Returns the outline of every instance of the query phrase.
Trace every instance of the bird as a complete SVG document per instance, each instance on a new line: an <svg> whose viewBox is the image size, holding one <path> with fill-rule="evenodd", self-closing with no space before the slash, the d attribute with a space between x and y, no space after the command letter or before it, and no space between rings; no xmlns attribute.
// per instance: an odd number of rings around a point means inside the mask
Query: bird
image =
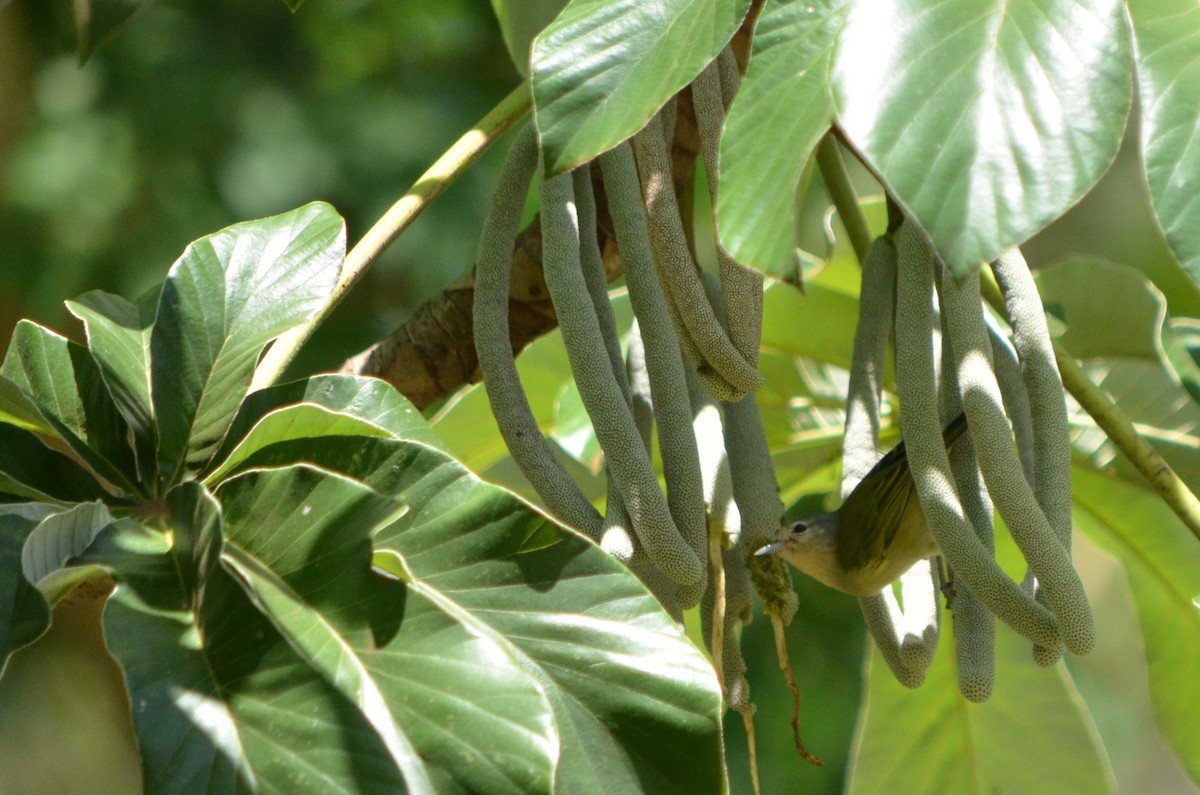
<svg viewBox="0 0 1200 795"><path fill-rule="evenodd" d="M917 561L941 554L921 508L903 442L877 462L836 511L807 516L783 526L778 540L757 550L756 555L777 554L797 569L830 587L853 596L869 596L877 594L894 582ZM943 431L944 444L948 452L967 427L965 415L960 414Z"/></svg>

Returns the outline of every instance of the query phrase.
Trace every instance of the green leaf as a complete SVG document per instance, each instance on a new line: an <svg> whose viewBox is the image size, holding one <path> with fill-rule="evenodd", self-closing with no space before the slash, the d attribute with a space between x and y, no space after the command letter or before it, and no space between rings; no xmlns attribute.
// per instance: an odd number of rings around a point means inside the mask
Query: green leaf
<svg viewBox="0 0 1200 795"><path fill-rule="evenodd" d="M940 254L957 273L965 273L1040 230L1080 199L1113 161L1122 137L1131 99L1131 62L1124 6L1119 0L990 0L965 4L915 0L903 3L853 3L838 41L835 96L839 125L905 209L927 230Z"/></svg>
<svg viewBox="0 0 1200 795"><path fill-rule="evenodd" d="M434 447L444 448L444 444L415 407L390 384L377 378L339 374L322 374L305 379L272 386L250 393L240 407L227 436L224 449L229 449L269 412L277 408L300 403L318 404L332 410L358 418L385 431L394 438L412 439Z"/></svg>
<svg viewBox="0 0 1200 795"><path fill-rule="evenodd" d="M304 454L313 465L347 474L411 507L406 515L374 536L376 549L393 549L408 573L508 640L548 695L562 743L554 788L571 793L638 791L701 793L721 791L723 777L720 756L720 701L711 667L631 574L595 546L557 526L503 490L480 482L452 458L417 443L367 438L331 438ZM259 467L297 461L298 443L283 443L259 452L248 462Z"/></svg>
<svg viewBox="0 0 1200 795"><path fill-rule="evenodd" d="M140 441L152 444L154 439L153 409L150 394L150 339L156 306L148 301L136 305L118 296L99 291L91 291L65 303L69 311L84 323L89 348L100 370L105 383L118 408Z"/></svg>
<svg viewBox="0 0 1200 795"><path fill-rule="evenodd" d="M1194 43L1200 34L1200 7L1192 0L1128 0L1136 44L1141 118L1140 144L1154 209L1173 251L1195 282L1200 282L1200 240L1195 231L1200 225L1200 207L1194 199L1200 192L1200 62Z"/></svg>
<svg viewBox="0 0 1200 795"><path fill-rule="evenodd" d="M128 441L128 428L104 384L100 369L85 348L43 327L23 319L14 330L13 337L0 370L0 374L21 389L37 407L52 434L66 442L81 460L106 480L127 492L135 492L136 470L132 451Z"/></svg>
<svg viewBox="0 0 1200 795"><path fill-rule="evenodd" d="M153 0L73 0L72 5L74 12L80 59L84 60L109 41L126 24L138 13L152 4Z"/></svg>
<svg viewBox="0 0 1200 795"><path fill-rule="evenodd" d="M6 495L21 498L63 503L79 502L109 497L90 474L69 457L47 447L33 432L0 422L0 500Z"/></svg>
<svg viewBox="0 0 1200 795"><path fill-rule="evenodd" d="M766 4L756 24L751 57L746 74L727 119L720 150L720 190L717 215L721 244L737 260L778 277L795 271L797 264L795 225L797 184L814 148L833 120L833 108L829 82L835 36L845 16L846 4L840 0L783 0Z"/></svg>
<svg viewBox="0 0 1200 795"><path fill-rule="evenodd" d="M229 480L218 492L227 509L231 565L248 584L273 621L328 680L355 701L398 757L427 768L439 791L549 792L559 742L544 691L526 672L509 643L447 596L415 580L407 585L373 572L371 537L406 510L398 503L340 475L301 466L254 471Z"/></svg>
<svg viewBox="0 0 1200 795"><path fill-rule="evenodd" d="M14 511L11 506L3 506L0 510L0 675L2 675L12 653L36 640L50 627L50 609L45 597L23 576L21 561L23 547L27 538L37 524L37 519Z"/></svg>
<svg viewBox="0 0 1200 795"><path fill-rule="evenodd" d="M499 23L505 44L516 68L522 76L528 76L530 65L531 46L534 39L559 13L567 3L567 0L491 0L492 7Z"/></svg>
<svg viewBox="0 0 1200 795"><path fill-rule="evenodd" d="M24 545L21 558L22 572L29 582L40 586L43 580L63 568L71 558L83 554L100 531L114 520L103 502L90 502L80 504L68 510L54 513L42 519L30 534ZM49 593L43 588L43 592L49 597Z"/></svg>
<svg viewBox="0 0 1200 795"><path fill-rule="evenodd" d="M1051 780L1056 793L1087 795L1115 791L1116 783L1096 729L1062 662L1047 670L1031 660L1028 643L1003 625L996 626L997 683L990 700L980 705L964 701L958 689L953 655L948 648L939 650L920 690L909 690L895 680L877 649L870 652L868 699L862 713L847 790L851 793L909 792L916 774L924 792L1041 792Z"/></svg>
<svg viewBox="0 0 1200 795"><path fill-rule="evenodd" d="M1123 563L1140 621L1148 665L1150 690L1161 730L1194 780L1200 780L1200 739L1195 730L1195 718L1200 710L1200 682L1194 674L1194 662L1200 654L1200 546L1158 496L1144 489L1077 466L1073 468L1074 524Z"/></svg>
<svg viewBox="0 0 1200 795"><path fill-rule="evenodd" d="M214 791L244 792L285 783L290 792L402 792L402 776L381 740L354 704L317 674L263 616L221 564L221 513L216 501L194 481L176 488L168 496L170 534L156 532L124 519L99 534L84 562L106 564L119 582L104 612L105 641L123 668L142 757L146 792Z"/></svg>
<svg viewBox="0 0 1200 795"><path fill-rule="evenodd" d="M535 123L539 132L547 178L560 174L596 157L640 130L666 101L686 85L718 54L737 30L749 6L749 0L573 0L533 42L532 80Z"/></svg>
<svg viewBox="0 0 1200 795"><path fill-rule="evenodd" d="M1186 482L1200 483L1200 405L1193 401L1171 368L1162 345L1166 304L1162 294L1137 270L1097 260L1074 259L1040 273L1038 283L1048 309L1067 325L1060 339L1069 352L1080 360L1092 381L1101 387ZM1132 483L1142 484L1144 479L1083 410L1072 406L1073 447L1099 469L1110 471Z"/></svg>
<svg viewBox="0 0 1200 795"><path fill-rule="evenodd" d="M345 224L328 204L313 203L294 211L261 220L238 224L193 242L173 266L164 284L151 340L152 392L159 433L159 474L167 484L202 467L220 444L249 386L255 364L264 347L282 333L309 320L327 302L339 274L345 251Z"/></svg>
<svg viewBox="0 0 1200 795"><path fill-rule="evenodd" d="M352 415L330 410L320 405L309 403L302 403L284 407L268 413L242 438L226 458L209 474L204 478L206 484L215 484L239 467L257 451L274 444L286 441L307 440L311 446L321 445L323 438L352 436L393 438L386 430Z"/></svg>

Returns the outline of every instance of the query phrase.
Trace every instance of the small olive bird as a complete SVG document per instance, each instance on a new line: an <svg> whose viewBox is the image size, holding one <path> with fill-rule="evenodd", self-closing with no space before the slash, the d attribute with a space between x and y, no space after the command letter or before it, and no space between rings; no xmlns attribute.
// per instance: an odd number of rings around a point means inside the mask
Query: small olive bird
<svg viewBox="0 0 1200 795"><path fill-rule="evenodd" d="M902 443L881 459L852 491L837 511L805 517L789 526L785 525L778 540L755 551L757 555L776 553L796 568L828 586L855 596L876 595L896 580L918 560L936 555L940 552L923 514L905 451ZM942 432L946 449L950 449L966 428L966 417L961 414Z"/></svg>

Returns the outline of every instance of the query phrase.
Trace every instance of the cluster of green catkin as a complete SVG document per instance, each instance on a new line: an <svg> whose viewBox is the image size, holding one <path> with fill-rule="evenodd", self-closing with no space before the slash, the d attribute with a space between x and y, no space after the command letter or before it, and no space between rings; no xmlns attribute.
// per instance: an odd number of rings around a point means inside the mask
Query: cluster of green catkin
<svg viewBox="0 0 1200 795"><path fill-rule="evenodd" d="M788 622L795 607L787 572L774 561L747 565L747 553L776 539L783 511L754 394L763 381L758 369L763 295L763 276L732 261L719 249L716 278L706 278L694 258L671 177L670 149L676 113L672 102L631 140L570 173L540 182L544 277L558 318L572 373L604 454L608 486L605 510L602 516L564 470L536 423L514 365L508 322L511 257L527 192L538 173L538 145L530 127L520 131L502 168L480 244L475 287L475 343L483 378L498 425L513 457L553 516L585 533L638 574L669 611L680 618L683 610L700 605L705 632L729 705L747 714L751 710L738 639L740 624L750 620L753 593L750 565L766 566L779 594L772 607ZM728 51L693 82L692 93L712 195L715 201L717 143L726 109L737 87L738 70ZM612 311L599 247L593 180L602 180L635 320L627 352L623 353ZM665 491L660 485L652 453L658 448Z"/></svg>
<svg viewBox="0 0 1200 795"><path fill-rule="evenodd" d="M884 363L888 341L894 336L896 377L902 433L922 509L947 567L960 690L969 700L982 701L990 695L994 679L994 616L1034 642L1034 659L1052 665L1065 648L1075 654L1087 654L1094 642L1093 616L1071 559L1070 456L1066 405L1042 306L1029 269L1017 248L1006 250L991 267L1003 292L1012 341L982 305L978 272L958 278L940 263L925 233L907 221L893 235L875 240L863 265L860 313L848 394L843 494L848 494L876 460ZM891 590L859 600L868 625L891 669L902 683L914 687L922 683L939 639L939 572L933 561L921 561L901 578L902 608ZM999 512L1029 567L1023 583L1014 582L996 565L992 535L993 507ZM962 412L970 431L947 453L941 429Z"/></svg>

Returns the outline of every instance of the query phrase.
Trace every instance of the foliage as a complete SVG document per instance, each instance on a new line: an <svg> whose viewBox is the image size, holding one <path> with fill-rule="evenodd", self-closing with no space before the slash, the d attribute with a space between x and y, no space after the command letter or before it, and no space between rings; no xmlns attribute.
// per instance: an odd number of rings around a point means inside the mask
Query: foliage
<svg viewBox="0 0 1200 795"><path fill-rule="evenodd" d="M34 323L18 324L0 376L0 652L4 659L46 632L52 607L83 582L116 581L104 629L130 690L148 787L168 790L184 780L250 783L285 776L305 789L540 790L717 790L725 777L712 671L624 568L471 470L524 494L478 387L456 396L428 426L396 392L373 380L324 375L245 394L262 347L327 302L344 247L340 221L327 206L312 206L224 231L189 246L160 291L136 302L93 291L67 304L86 327L86 348ZM723 48L747 13L757 14L750 63L721 144L722 192L715 210L699 195L697 224L714 214L727 251L775 277L809 271L804 295L781 283L767 289L759 400L783 497L796 513L829 503L837 485L845 379L857 310L858 276L840 224L833 249L796 219L821 218L829 205L811 155L831 128L866 167L855 172L861 193L887 192L930 233L943 259L962 272L1057 223L1109 170L1129 176L1120 152L1135 78L1141 98L1140 158L1155 215L1187 277L1173 263L1139 272L1081 258L1042 271L1038 283L1062 343L1194 489L1200 484L1198 326L1180 308L1200 306L1196 146L1200 84L1186 43L1198 18L1189 4L1146 0L1029 0L967 4L814 0L493 3L510 54L530 80L548 173L586 162L637 130ZM762 621L744 631L766 790L841 788L836 772L851 769L849 788L868 793L902 781L946 791L1037 786L1016 776L1071 769L1070 791L1099 792L1126 780L1123 694L1101 693L1087 659L1041 671L1024 655L1003 653L996 693L986 706L962 704L946 653L920 691L900 690L876 658L861 676L862 623L846 600L798 584L805 605L789 639L804 690L806 737L833 775L801 766L792 754L786 704ZM1194 721L1200 698L1188 665L1200 640L1197 544L1082 410L1072 411L1076 528L1121 562L1139 620L1124 646L1144 650L1158 726L1191 777L1200 780ZM535 414L590 498L604 494L596 443L556 333L536 342L520 362ZM280 200L329 191L358 202L344 186L365 169L347 153L377 130L360 106L338 151L338 179L300 185ZM83 2L81 53L91 53L140 2ZM112 235L121 208L135 206L129 167L113 171L117 209L90 226ZM726 740L732 788L745 791L748 778L739 723ZM335 61L337 33L310 35ZM867 202L874 232L885 228L881 205ZM225 217L210 196L198 218ZM431 269L438 288L462 271ZM308 2L298 14L327 15L326 3ZM857 741L849 737L851 717L861 705ZM365 162L396 162L389 149Z"/></svg>
<svg viewBox="0 0 1200 795"><path fill-rule="evenodd" d="M148 791L171 791L201 783L236 791L287 780L302 791L588 791L610 786L716 791L722 779L718 698L711 669L630 573L589 544L461 468L409 403L382 382L350 376L319 376L247 394L254 366L266 344L309 318L328 301L344 257L344 224L328 205L311 204L291 213L228 228L192 243L172 268L156 300L140 308L112 295L92 293L71 305L87 324L89 348L28 322L20 324L0 371L0 416L7 439L0 483L5 614L0 629L2 661L38 638L49 627L49 609L87 580L116 582L103 619L107 644L126 675ZM646 731L657 737L653 748L638 739Z"/></svg>

